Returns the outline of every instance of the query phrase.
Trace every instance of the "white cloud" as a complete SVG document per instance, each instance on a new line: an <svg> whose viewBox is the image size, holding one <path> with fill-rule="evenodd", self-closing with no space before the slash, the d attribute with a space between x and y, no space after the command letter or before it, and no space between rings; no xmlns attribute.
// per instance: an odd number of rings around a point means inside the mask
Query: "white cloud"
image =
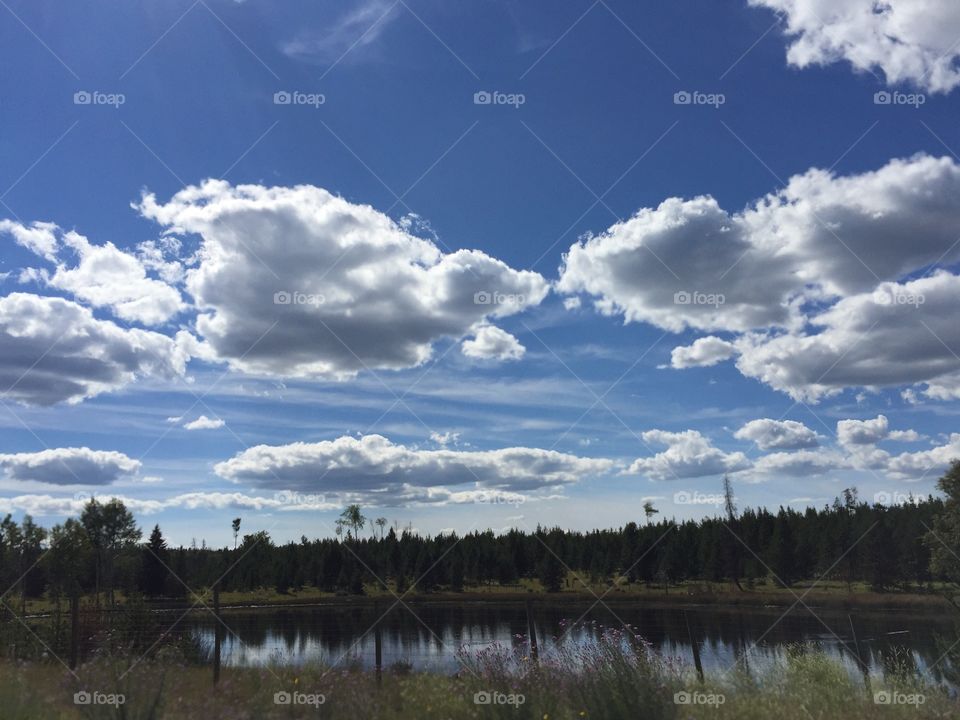
<svg viewBox="0 0 960 720"><path fill-rule="evenodd" d="M799 330L805 301L822 301L874 290L879 279L893 280L936 261L948 263L960 258L955 229L960 223L960 166L951 159L919 155L905 160L893 160L879 170L841 178L817 168L791 178L785 188L763 198L739 213L728 213L711 197L665 199L658 208L645 208L601 234L575 243L565 257L557 287L562 293L587 293L602 314L622 315L626 322L647 322L675 333L689 327L704 331Z"/></svg>
<svg viewBox="0 0 960 720"><path fill-rule="evenodd" d="M910 480L918 480L922 477L940 477L949 467L951 462L960 458L960 433L952 433L947 443L928 450L901 454L890 458L885 471L895 477Z"/></svg>
<svg viewBox="0 0 960 720"><path fill-rule="evenodd" d="M432 432L430 434L430 439L439 445L444 446L451 444L456 445L458 444L461 433L457 432L449 431L444 433Z"/></svg>
<svg viewBox="0 0 960 720"><path fill-rule="evenodd" d="M960 371L960 361L950 348L960 347L960 324L955 321L960 301L960 277L940 270L932 276L900 284L885 283L881 297L890 291L900 298L922 298L920 305L878 302L876 293L867 292L845 298L810 320L812 327L823 328L816 334L789 333L778 335L758 334L745 336L737 341L739 356L736 366L744 375L755 378L800 400L815 401L850 387L884 387L925 382L933 386L940 378L951 378Z"/></svg>
<svg viewBox="0 0 960 720"><path fill-rule="evenodd" d="M709 440L697 431L670 432L661 430L650 430L642 434L643 442L653 444L666 445L668 449L651 457L636 459L624 473L643 475L655 480L668 480L707 476L743 470L751 464L742 452L725 453L711 444Z"/></svg>
<svg viewBox="0 0 960 720"><path fill-rule="evenodd" d="M302 31L293 39L283 44L280 49L287 55L294 58L330 62L337 61L342 58L361 57L364 49L374 45L391 22L398 17L400 10L395 3L384 0L363 0L338 18L329 20L325 19L320 30L311 29Z"/></svg>
<svg viewBox="0 0 960 720"><path fill-rule="evenodd" d="M948 92L960 84L958 65L960 50L956 41L960 34L960 5L949 0L770 0L748 0L751 5L770 8L782 14L786 22L786 33L793 38L786 55L790 63L801 68L846 61L858 71L882 70L888 83L910 83L931 92Z"/></svg>
<svg viewBox="0 0 960 720"><path fill-rule="evenodd" d="M97 499L103 501L115 497L134 513L148 515L172 509L179 510L220 510L229 509L258 511L303 512L338 509L339 505L328 503L322 498L309 496L293 497L278 494L271 497L254 496L238 493L208 492L210 493L195 492L176 495L161 499L153 499L111 494L97 495ZM76 495L67 497L33 494L10 497L0 497L0 513L25 512L37 517L78 516L90 498Z"/></svg>
<svg viewBox="0 0 960 720"><path fill-rule="evenodd" d="M613 467L609 460L584 458L542 449L519 447L487 451L435 450L414 449L395 443L380 435L367 435L359 438L345 436L329 441L272 446L261 445L248 449L213 468L219 476L237 482L250 483L257 487L362 498L367 503L389 505L416 502L449 502L492 491L522 493L575 482L584 477L603 474ZM472 486L457 493L447 486Z"/></svg>
<svg viewBox="0 0 960 720"><path fill-rule="evenodd" d="M525 353L525 347L511 334L499 328L489 325L482 325L476 329L474 338L465 340L462 344L462 351L465 356L477 359L488 359L501 361L512 360L517 360L523 357Z"/></svg>
<svg viewBox="0 0 960 720"><path fill-rule="evenodd" d="M756 461L752 470L753 475L775 479L779 476L804 477L819 475L847 467L847 463L842 456L835 452L826 450L799 450L794 452L777 452L763 456Z"/></svg>
<svg viewBox="0 0 960 720"><path fill-rule="evenodd" d="M86 447L71 447L46 450L30 453L0 454L0 466L4 471L7 479L20 482L37 482L55 485L108 485L121 478L137 474L142 464L120 452L92 450Z"/></svg>
<svg viewBox="0 0 960 720"><path fill-rule="evenodd" d="M818 446L818 434L802 423L790 420L783 421L766 418L749 421L733 435L738 439L753 441L760 450L794 450Z"/></svg>
<svg viewBox="0 0 960 720"><path fill-rule="evenodd" d="M887 417L881 414L874 419L866 420L847 419L838 421L837 426L837 435L839 442L843 445L853 445L874 444L887 438L889 434L889 423Z"/></svg>
<svg viewBox="0 0 960 720"><path fill-rule="evenodd" d="M917 442L925 437L914 430L910 429L908 430L894 430L889 432L887 439L894 441L905 442Z"/></svg>
<svg viewBox="0 0 960 720"><path fill-rule="evenodd" d="M728 359L737 353L734 344L714 336L707 336L696 340L689 346L682 346L674 348L671 353L671 367L675 369L682 369L694 367L709 367Z"/></svg>
<svg viewBox="0 0 960 720"><path fill-rule="evenodd" d="M186 423L182 426L188 430L218 429L224 426L225 422L219 418L209 418L204 415L200 415L199 417L192 421Z"/></svg>
<svg viewBox="0 0 960 720"><path fill-rule="evenodd" d="M21 281L36 281L71 294L79 300L94 307L106 307L120 319L154 325L168 321L185 307L179 291L165 282L149 277L146 266L136 256L121 250L111 243L93 245L85 237L74 232L62 232L56 225L49 223L35 223L29 228L10 221L0 221L0 231L10 232L17 241L57 266L52 274L45 269L31 268L21 274ZM66 257L76 257L76 265L65 263Z"/></svg>
<svg viewBox="0 0 960 720"><path fill-rule="evenodd" d="M90 310L68 300L23 293L14 293L0 298L0 387L9 388L3 396L26 404L49 405L64 401L75 402L123 387L141 375L171 378L184 373L188 356L178 339L140 329L123 329L111 322L94 318Z"/></svg>
<svg viewBox="0 0 960 720"><path fill-rule="evenodd" d="M58 228L55 224L46 222L34 222L26 226L8 219L0 220L0 233L9 233L19 245L44 258L51 261L55 260L58 244L56 236Z"/></svg>
<svg viewBox="0 0 960 720"><path fill-rule="evenodd" d="M550 288L538 273L514 270L483 252L464 250L443 254L434 242L412 236L387 216L368 206L353 204L314 186L281 187L239 186L212 180L180 190L167 204L159 203L153 195L145 195L139 207L144 216L158 221L169 232L198 234L202 239L197 266L187 270L186 286L198 306L197 327L212 357L228 362L237 371L293 377L345 379L365 369L402 369L420 365L431 357L434 343L443 338L461 339L477 326L539 304Z"/></svg>

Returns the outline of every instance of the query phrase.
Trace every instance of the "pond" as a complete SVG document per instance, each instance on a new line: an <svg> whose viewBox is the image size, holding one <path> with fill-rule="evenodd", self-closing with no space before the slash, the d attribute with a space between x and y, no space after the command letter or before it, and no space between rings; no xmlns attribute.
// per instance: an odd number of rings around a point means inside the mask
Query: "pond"
<svg viewBox="0 0 960 720"><path fill-rule="evenodd" d="M880 675L894 663L905 663L933 681L943 682L953 669L945 652L957 637L952 617L943 613L907 611L855 611L814 609L693 607L652 607L629 603L584 604L535 602L531 613L543 657L560 643L587 643L606 629L630 626L661 654L693 665L692 641L697 642L705 671L726 671L742 657L755 671L779 660L793 644L812 644L844 663L853 672L858 672L857 647L871 674ZM375 663L375 637L371 629L381 615L383 667L405 662L418 670L452 673L459 669L457 650L478 651L495 643L525 647L528 628L525 604L504 602L431 603L421 602L393 606L385 600L377 610L372 604L224 610L222 661L225 666L253 666L275 661L296 665L311 661L332 665L359 664L372 669ZM182 619L178 629L189 629L211 648L217 621L210 612L196 612Z"/></svg>

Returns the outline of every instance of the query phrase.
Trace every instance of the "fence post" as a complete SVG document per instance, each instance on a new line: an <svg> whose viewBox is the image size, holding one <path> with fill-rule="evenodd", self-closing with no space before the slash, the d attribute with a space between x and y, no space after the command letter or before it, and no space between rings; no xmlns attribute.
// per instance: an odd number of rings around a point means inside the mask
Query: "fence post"
<svg viewBox="0 0 960 720"><path fill-rule="evenodd" d="M71 670L77 667L79 656L79 641L80 635L79 612L79 593L75 588L71 594L70 603L71 629L70 640L69 666Z"/></svg>
<svg viewBox="0 0 960 720"><path fill-rule="evenodd" d="M535 625L532 608L532 602L528 599L526 602L526 613L530 646L530 655L532 662L538 662L539 652Z"/></svg>
<svg viewBox="0 0 960 720"><path fill-rule="evenodd" d="M222 624L220 613L220 593L219 582L213 586L213 597L214 613L216 621L215 626L214 666L213 671L213 681L215 685L219 682L221 667Z"/></svg>
<svg viewBox="0 0 960 720"><path fill-rule="evenodd" d="M861 649L855 629L852 614L847 614L856 653L856 658L863 674L865 686L869 691L870 687L870 681L868 668L863 659Z"/></svg>
<svg viewBox="0 0 960 720"><path fill-rule="evenodd" d="M698 644L693 635L689 621L689 619L686 609L683 613L689 640L692 648L695 666L697 672L700 680L702 683L704 680L704 674Z"/></svg>
<svg viewBox="0 0 960 720"><path fill-rule="evenodd" d="M375 658L376 678L378 685L382 680L382 630L380 621L379 602L374 602L374 613L376 617L374 629L375 649Z"/></svg>

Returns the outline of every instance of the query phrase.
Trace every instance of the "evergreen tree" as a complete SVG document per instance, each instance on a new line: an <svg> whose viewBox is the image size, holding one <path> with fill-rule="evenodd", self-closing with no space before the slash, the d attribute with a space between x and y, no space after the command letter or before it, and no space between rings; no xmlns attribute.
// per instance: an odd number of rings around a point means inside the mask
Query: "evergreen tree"
<svg viewBox="0 0 960 720"><path fill-rule="evenodd" d="M169 560L166 542L162 535L159 525L155 525L144 551L142 566L142 591L149 597L157 597L163 595L167 581Z"/></svg>

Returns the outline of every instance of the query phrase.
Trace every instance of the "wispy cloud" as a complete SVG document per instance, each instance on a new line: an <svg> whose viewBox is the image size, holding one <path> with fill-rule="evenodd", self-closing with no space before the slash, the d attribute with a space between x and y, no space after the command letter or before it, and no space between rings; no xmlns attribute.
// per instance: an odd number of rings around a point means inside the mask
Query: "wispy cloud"
<svg viewBox="0 0 960 720"><path fill-rule="evenodd" d="M363 51L376 43L386 29L399 15L398 3L385 0L365 0L331 23L325 24L323 28L313 28L301 31L298 35L281 46L282 51L290 57L321 62L337 62L349 55L353 58L363 57Z"/></svg>

